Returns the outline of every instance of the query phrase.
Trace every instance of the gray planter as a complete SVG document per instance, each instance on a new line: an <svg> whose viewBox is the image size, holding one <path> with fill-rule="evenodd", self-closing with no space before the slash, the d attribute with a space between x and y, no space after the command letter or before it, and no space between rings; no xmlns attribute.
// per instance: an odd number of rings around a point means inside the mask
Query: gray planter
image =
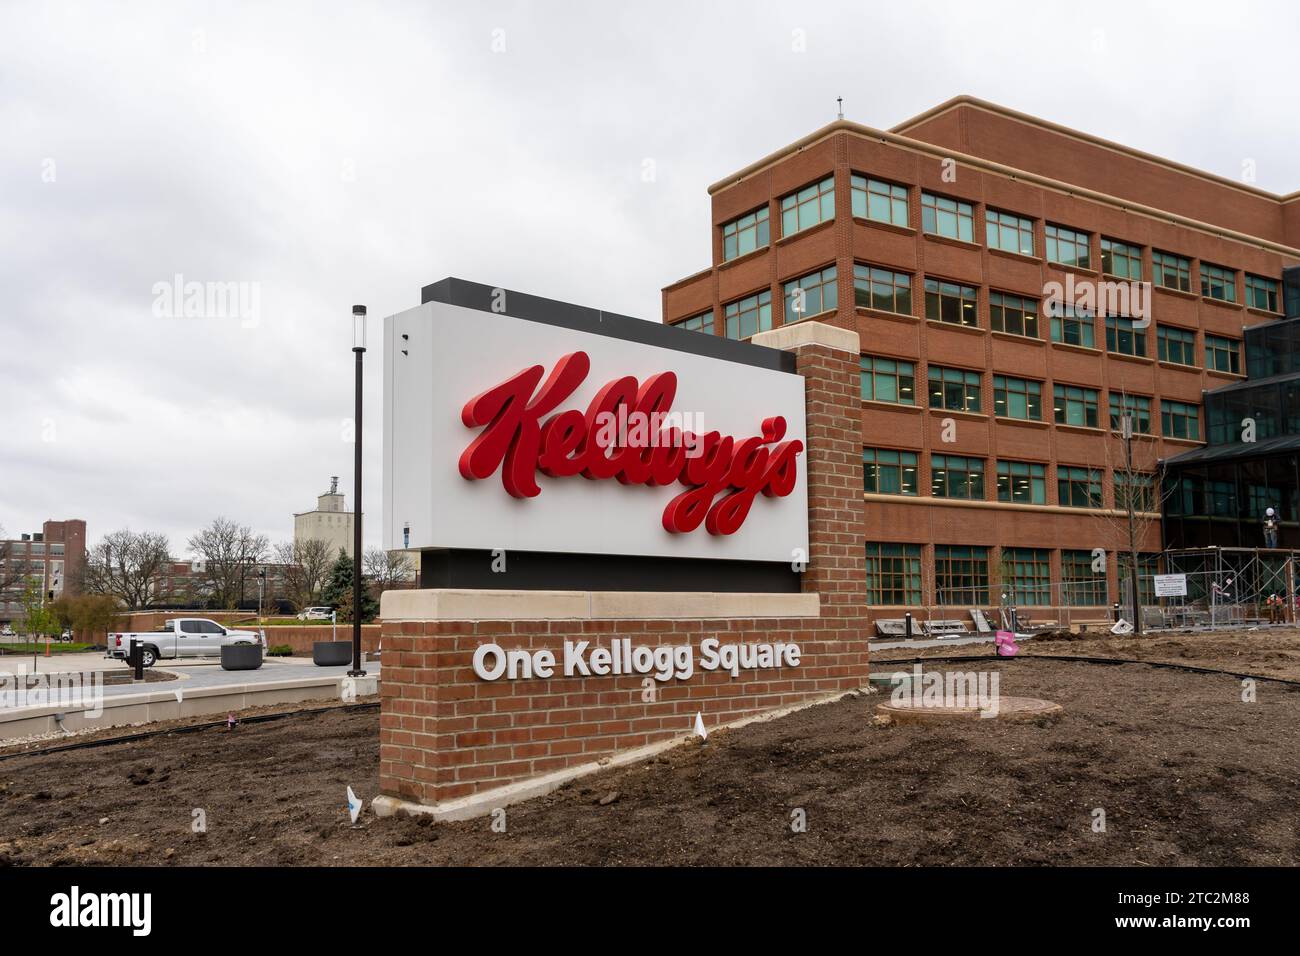
<svg viewBox="0 0 1300 956"><path fill-rule="evenodd" d="M221 665L224 670L230 671L259 669L263 662L263 650L260 644L229 644L221 646Z"/></svg>
<svg viewBox="0 0 1300 956"><path fill-rule="evenodd" d="M319 666L335 666L351 664L353 647L351 641L320 641L313 643L313 663Z"/></svg>

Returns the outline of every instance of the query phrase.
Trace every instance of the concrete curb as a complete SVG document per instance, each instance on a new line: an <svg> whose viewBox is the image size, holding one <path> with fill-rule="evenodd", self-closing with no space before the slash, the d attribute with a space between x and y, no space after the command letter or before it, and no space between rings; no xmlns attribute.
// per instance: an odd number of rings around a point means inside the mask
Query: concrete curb
<svg viewBox="0 0 1300 956"><path fill-rule="evenodd" d="M338 674L198 688L179 685L172 689L103 697L98 713L80 703L49 704L16 708L0 711L0 740L148 723L243 710L252 707L312 700L344 698L346 675ZM353 699L376 691L372 684L378 678L370 678L357 683L348 695ZM61 723L55 716L62 714Z"/></svg>
<svg viewBox="0 0 1300 956"><path fill-rule="evenodd" d="M487 815L499 808L545 795L575 780L604 770L633 764L684 744L694 738L695 734L687 734L612 755L605 758L438 804L429 805L386 795L377 796L371 802L371 809L380 818L403 813L413 816L430 816L436 821L457 821ZM859 691L837 691L789 706L739 719L716 727L710 733L778 719L796 712L868 692L864 689Z"/></svg>

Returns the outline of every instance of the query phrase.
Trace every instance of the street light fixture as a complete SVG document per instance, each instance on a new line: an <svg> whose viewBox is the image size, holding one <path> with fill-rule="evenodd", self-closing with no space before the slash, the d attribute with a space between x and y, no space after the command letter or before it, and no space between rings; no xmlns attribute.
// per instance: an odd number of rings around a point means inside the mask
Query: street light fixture
<svg viewBox="0 0 1300 956"><path fill-rule="evenodd" d="M367 309L365 305L353 305L354 333L355 381L354 448L354 530L353 553L353 661L348 676L357 677L365 676L361 660L362 562L362 420L363 356L366 350L365 341Z"/></svg>

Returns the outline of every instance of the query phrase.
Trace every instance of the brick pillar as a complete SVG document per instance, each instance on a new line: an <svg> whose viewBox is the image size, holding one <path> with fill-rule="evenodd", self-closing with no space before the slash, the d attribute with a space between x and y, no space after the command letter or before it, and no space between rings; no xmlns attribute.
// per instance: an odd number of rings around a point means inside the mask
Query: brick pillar
<svg viewBox="0 0 1300 956"><path fill-rule="evenodd" d="M824 617L865 617L866 582L863 534L864 526L859 348L858 333L818 322L805 322L753 336L753 343L794 352L798 371L805 378L808 445L806 460L809 506L809 565L803 577L803 591L821 593Z"/></svg>

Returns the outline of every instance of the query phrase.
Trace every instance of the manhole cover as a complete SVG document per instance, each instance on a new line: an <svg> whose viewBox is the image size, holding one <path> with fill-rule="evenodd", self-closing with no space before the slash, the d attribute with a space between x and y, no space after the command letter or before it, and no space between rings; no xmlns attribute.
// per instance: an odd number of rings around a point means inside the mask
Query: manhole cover
<svg viewBox="0 0 1300 956"><path fill-rule="evenodd" d="M876 706L876 716L900 723L921 723L954 720L988 719L1017 720L1023 721L1057 717L1064 711L1060 704L1040 699L1021 697L1000 697L994 706L982 710L979 706L929 705L907 701L882 703Z"/></svg>

